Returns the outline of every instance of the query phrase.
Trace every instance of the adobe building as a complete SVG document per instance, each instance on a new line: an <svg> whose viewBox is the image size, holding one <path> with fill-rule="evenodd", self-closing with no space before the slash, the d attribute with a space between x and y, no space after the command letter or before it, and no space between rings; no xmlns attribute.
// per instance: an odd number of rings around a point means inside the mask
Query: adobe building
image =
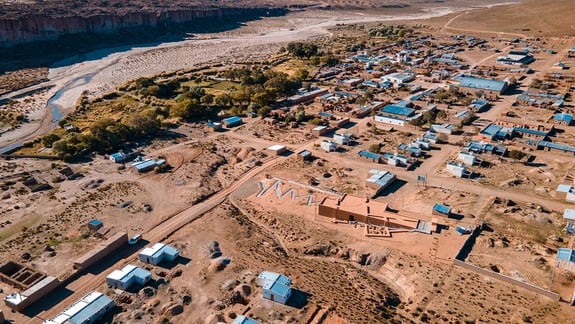
<svg viewBox="0 0 575 324"><path fill-rule="evenodd" d="M407 217L387 211L387 203L349 195L345 195L341 197L333 197L331 196L324 198L318 206L318 215L334 219L335 221L348 222L356 222L373 225L417 231L423 233L430 234L432 230L432 223L427 221Z"/></svg>

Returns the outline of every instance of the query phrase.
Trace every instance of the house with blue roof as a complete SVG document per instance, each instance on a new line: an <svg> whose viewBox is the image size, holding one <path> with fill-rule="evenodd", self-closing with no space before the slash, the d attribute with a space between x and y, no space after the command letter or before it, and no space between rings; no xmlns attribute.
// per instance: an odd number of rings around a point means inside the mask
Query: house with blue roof
<svg viewBox="0 0 575 324"><path fill-rule="evenodd" d="M382 170L370 170L369 173L372 176L369 176L366 182L367 187L373 189L374 193L374 196L376 196L382 191L389 186L396 180L396 175L388 171Z"/></svg>
<svg viewBox="0 0 575 324"><path fill-rule="evenodd" d="M548 132L539 130L526 128L518 127L514 127L513 129L513 133L524 138L527 138L541 141L547 139L547 137L549 133Z"/></svg>
<svg viewBox="0 0 575 324"><path fill-rule="evenodd" d="M557 251L557 257L556 255L557 265L559 267L568 270L572 272L575 272L575 250L568 248L559 248Z"/></svg>
<svg viewBox="0 0 575 324"><path fill-rule="evenodd" d="M115 306L114 301L107 296L97 291L93 291L83 297L71 305L51 320L47 320L42 323L47 324L61 324L65 323L74 324L97 323L103 318L105 314L112 310Z"/></svg>
<svg viewBox="0 0 575 324"><path fill-rule="evenodd" d="M503 130L503 127L492 123L483 128L476 137L477 137L478 140L482 141L486 141L490 142L495 140L502 139L502 134L504 139L505 138Z"/></svg>
<svg viewBox="0 0 575 324"><path fill-rule="evenodd" d="M262 293L263 297L272 301L278 302L282 304L286 304L289 299L291 295L291 279L284 275L268 271L262 271L259 275L257 279L258 285L263 287Z"/></svg>
<svg viewBox="0 0 575 324"><path fill-rule="evenodd" d="M404 107L396 105L386 105L378 112L374 118L374 121L389 124L399 126L404 126L405 122L415 117L415 110L412 108Z"/></svg>
<svg viewBox="0 0 575 324"><path fill-rule="evenodd" d="M242 124L242 120L241 117L237 116L233 116L222 120L222 124L227 128L229 128L241 125Z"/></svg>
<svg viewBox="0 0 575 324"><path fill-rule="evenodd" d="M569 126L572 124L573 119L573 115L565 113L557 113L556 115L555 113L553 120L554 124L558 125Z"/></svg>
<svg viewBox="0 0 575 324"><path fill-rule="evenodd" d="M451 207L441 204L437 203L433 206L432 214L435 215L444 216L449 217L451 214Z"/></svg>
<svg viewBox="0 0 575 324"><path fill-rule="evenodd" d="M179 256L179 251L172 247L163 243L157 243L150 247L146 248L141 251L138 256L140 261L151 264L157 265L165 261L172 262L176 260Z"/></svg>
<svg viewBox="0 0 575 324"><path fill-rule="evenodd" d="M467 94L473 94L480 93L488 99L495 99L502 94L508 89L508 85L506 81L497 80L481 78L470 76L463 75L457 77L453 79L458 82L457 86L460 92Z"/></svg>
<svg viewBox="0 0 575 324"><path fill-rule="evenodd" d="M115 270L110 274L106 278L106 283L111 287L118 288L124 290L128 290L131 286L136 285L141 287L151 280L152 274L148 271L139 267L132 265L127 265L120 270Z"/></svg>
<svg viewBox="0 0 575 324"><path fill-rule="evenodd" d="M247 317L243 315L239 315L233 320L232 324L258 324L260 323L251 318Z"/></svg>
<svg viewBox="0 0 575 324"><path fill-rule="evenodd" d="M118 152L110 155L109 156L109 160L116 163L121 163L127 160L127 156L125 153L121 152Z"/></svg>

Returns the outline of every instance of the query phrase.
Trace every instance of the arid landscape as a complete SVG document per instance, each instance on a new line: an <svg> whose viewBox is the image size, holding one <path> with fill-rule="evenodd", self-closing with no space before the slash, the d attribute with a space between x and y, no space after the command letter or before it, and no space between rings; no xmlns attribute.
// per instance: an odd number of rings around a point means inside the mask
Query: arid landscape
<svg viewBox="0 0 575 324"><path fill-rule="evenodd" d="M570 323L575 285L575 193L574 154L575 29L569 26L575 16L575 6L567 0L542 1L350 1L344 0L284 2L273 1L177 2L162 5L143 1L87 1L83 6L66 2L32 2L23 10L21 1L0 2L0 35L14 44L5 43L0 51L0 287L0 323L213 323ZM100 25L123 30L114 39L82 26L94 17L115 22ZM26 19L41 31L47 20L61 23L58 36L32 32L18 19ZM57 48L38 60L30 49ZM224 25L197 29L200 18ZM87 36L85 48L65 44ZM134 38L134 30L148 30L149 38Z"/></svg>

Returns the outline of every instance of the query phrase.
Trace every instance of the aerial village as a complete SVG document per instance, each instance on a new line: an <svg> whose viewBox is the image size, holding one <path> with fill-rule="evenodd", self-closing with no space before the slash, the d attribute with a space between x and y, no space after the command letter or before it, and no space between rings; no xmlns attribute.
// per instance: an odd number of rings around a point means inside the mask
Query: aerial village
<svg viewBox="0 0 575 324"><path fill-rule="evenodd" d="M406 269L406 260L421 260L431 269L447 266L477 275L473 286L493 286L493 282L509 285L517 295L529 294L567 305L575 302L575 205L575 177L572 173L575 144L573 92L575 88L575 48L572 40L460 35L431 35L422 28L399 27L403 36L395 41L380 41L381 24L354 29L356 33L374 35L370 41L336 50L320 43L320 50L332 53L327 61L293 68L293 62L310 62L288 48L264 64L304 80L290 96L281 96L264 108L253 99L245 110L223 109L214 118L193 120L169 131L178 135L142 143L129 142L105 154L93 154L86 163L70 163L48 159L35 171L23 170L17 156L51 152L48 144L38 141L14 152L4 151L4 200L15 207L0 215L3 229L18 221L9 218L46 199L64 206L77 195L87 194L86 199L69 204L77 209L50 216L50 221L34 231L29 224L24 236L14 234L3 253L0 277L4 300L0 315L19 324L25 318L45 323L143 322L160 317L167 322L190 323L179 314L195 314L211 323L333 322L369 295L349 295L349 305L329 294L347 284L335 282L332 288L314 284L320 278L312 263L323 269L347 261L380 277L391 276L386 283L397 294L386 299L386 306L400 306L401 322L426 315L439 322L450 307L435 301L426 301L436 311L422 313L415 286L402 277L403 270L416 275L421 268ZM221 98L240 82L224 72L245 65L219 64L202 70L155 77L161 81L202 73L201 79L185 83ZM61 122L59 138L90 128L79 115ZM264 230L233 230L238 239L224 239L226 231L249 223ZM361 310L349 322L373 320L371 311ZM74 220L63 233L55 234L57 219ZM127 97L130 84L103 101ZM488 322L493 314L490 309L477 317ZM154 198L154 187L172 193ZM224 221L221 215L232 210L235 216ZM343 25L334 29L336 34L350 28ZM307 264L305 271L288 262ZM279 261L277 255L289 256L291 261ZM97 204L103 196L111 202ZM119 189L112 183L126 181ZM38 242L21 243L29 238Z"/></svg>

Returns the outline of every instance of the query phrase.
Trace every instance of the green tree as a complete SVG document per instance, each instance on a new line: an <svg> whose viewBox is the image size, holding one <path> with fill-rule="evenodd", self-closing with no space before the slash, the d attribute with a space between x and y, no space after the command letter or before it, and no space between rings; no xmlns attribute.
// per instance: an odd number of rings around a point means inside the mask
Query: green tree
<svg viewBox="0 0 575 324"><path fill-rule="evenodd" d="M257 111L257 114L261 117L263 118L269 116L271 109L269 107L265 106L264 107L260 107Z"/></svg>
<svg viewBox="0 0 575 324"><path fill-rule="evenodd" d="M307 69L301 68L302 69L298 69L298 71L296 73L296 77L301 80L307 80L309 77L309 71Z"/></svg>
<svg viewBox="0 0 575 324"><path fill-rule="evenodd" d="M510 150L509 153L509 157L515 160L520 160L527 155L523 152L518 150Z"/></svg>
<svg viewBox="0 0 575 324"><path fill-rule="evenodd" d="M44 147L48 148L52 147L53 143L61 139L60 138L57 134L49 133L51 134L48 134L43 137L42 138L42 142L44 146Z"/></svg>
<svg viewBox="0 0 575 324"><path fill-rule="evenodd" d="M379 154L381 149L381 147L379 143L375 143L375 144L370 145L368 150L373 153Z"/></svg>

